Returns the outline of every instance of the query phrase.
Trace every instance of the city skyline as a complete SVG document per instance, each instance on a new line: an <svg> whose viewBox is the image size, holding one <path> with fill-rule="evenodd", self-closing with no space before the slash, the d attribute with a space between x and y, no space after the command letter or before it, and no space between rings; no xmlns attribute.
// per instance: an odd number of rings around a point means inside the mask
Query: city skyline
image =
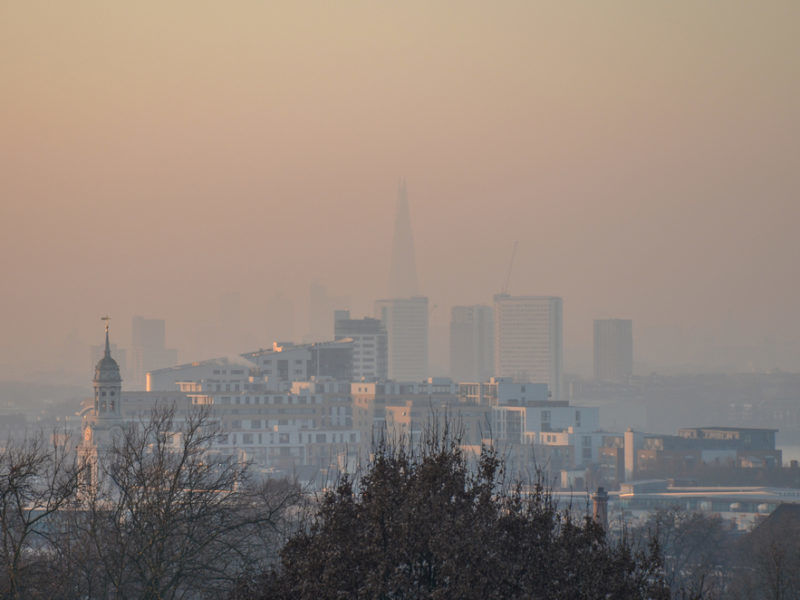
<svg viewBox="0 0 800 600"><path fill-rule="evenodd" d="M568 2L553 0L354 2L139 2L10 0L0 3L0 426L0 594L12 597L376 597L757 597L796 593L800 583L796 536L787 535L800 517L800 283L800 201L800 2Z"/></svg>
<svg viewBox="0 0 800 600"><path fill-rule="evenodd" d="M800 245L793 228L800 214L796 200L800 80L794 25L800 16L796 2L775 2L765 6L698 6L694 3L647 6L625 1L575 11L559 3L508 3L503 10L454 4L321 8L313 15L281 1L239 12L223 7L154 4L110 7L98 2L56 7L34 2L6 4L0 24L4 83L0 172L4 183L0 217L9 226L1 240L2 272L0 379L26 379L83 373L97 314L117 316L120 346L129 345L128 319L139 313L169 322L168 345L186 359L216 355L215 348L260 345L281 323L266 323L265 305L282 297L294 301L292 337L302 340L309 285L317 280L334 297L350 297L352 314L365 315L385 293L398 177L407 178L420 288L430 298L431 364L446 367L450 306L486 303L502 288L513 240L520 240L509 293L563 297L565 372L592 373L592 320L622 313L636 322L636 350L643 369L800 370L800 325L793 316L800 297L794 264ZM217 339L221 296L239 294L238 339Z"/></svg>

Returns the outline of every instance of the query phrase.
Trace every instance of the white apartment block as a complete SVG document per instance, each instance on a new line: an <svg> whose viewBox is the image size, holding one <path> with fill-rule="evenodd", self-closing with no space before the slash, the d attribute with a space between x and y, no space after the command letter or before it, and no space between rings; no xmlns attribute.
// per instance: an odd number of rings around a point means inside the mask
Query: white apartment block
<svg viewBox="0 0 800 600"><path fill-rule="evenodd" d="M522 445L545 446L571 448L570 453L576 465L587 464L597 461L599 448L602 444L604 433L599 431L599 409L595 407L565 406L493 406L491 415L492 433L496 440L502 443Z"/></svg>
<svg viewBox="0 0 800 600"><path fill-rule="evenodd" d="M220 358L183 364L165 368L149 371L146 376L146 388L147 392L166 391L178 390L178 382L185 381L216 380L223 388L226 383L230 386L248 377L258 366L252 362L238 357L233 359L225 358Z"/></svg>

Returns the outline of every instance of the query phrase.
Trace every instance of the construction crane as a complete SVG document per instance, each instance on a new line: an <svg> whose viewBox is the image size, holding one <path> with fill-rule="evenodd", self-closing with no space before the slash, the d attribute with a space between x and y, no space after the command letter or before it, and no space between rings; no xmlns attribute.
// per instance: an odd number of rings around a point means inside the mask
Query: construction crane
<svg viewBox="0 0 800 600"><path fill-rule="evenodd" d="M501 294L507 294L508 292L513 265L518 245L518 241L514 241L513 246L512 252L507 272L501 292Z"/></svg>

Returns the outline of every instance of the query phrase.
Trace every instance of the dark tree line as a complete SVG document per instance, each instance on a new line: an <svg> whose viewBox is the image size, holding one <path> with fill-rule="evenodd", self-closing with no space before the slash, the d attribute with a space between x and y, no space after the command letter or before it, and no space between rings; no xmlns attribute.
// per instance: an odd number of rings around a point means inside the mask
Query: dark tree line
<svg viewBox="0 0 800 600"><path fill-rule="evenodd" d="M432 436L417 451L380 444L366 472L356 479L345 477L331 490L325 493L311 522L289 540L282 550L280 564L256 578L240 583L236 598L463 598L622 599L669 598L656 547L636 551L625 541L610 543L600 526L587 517L575 521L568 510L560 511L539 481L527 495L520 487L504 488L503 462L492 449L483 448L476 468L471 468L457 440L446 436Z"/></svg>
<svg viewBox="0 0 800 600"><path fill-rule="evenodd" d="M201 410L177 422L173 410L159 410L148 420L121 428L94 465L80 459L71 440L63 434L34 436L0 446L0 598L67 599L321 598L443 598L640 599L797 598L800 563L800 510L775 511L778 520L737 541L719 518L675 510L656 511L640 531L612 540L597 523L553 502L540 477L532 486L506 485L503 461L492 448L483 448L475 461L465 455L457 437L432 434L419 446L378 444L368 465L356 476L345 476L310 503L296 486L284 481L252 482L247 465L210 453L217 432L210 414Z"/></svg>

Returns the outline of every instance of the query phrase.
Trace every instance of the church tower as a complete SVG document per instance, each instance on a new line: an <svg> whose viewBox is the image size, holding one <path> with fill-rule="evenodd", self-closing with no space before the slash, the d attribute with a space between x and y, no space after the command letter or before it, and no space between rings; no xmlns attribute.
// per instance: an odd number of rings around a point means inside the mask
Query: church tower
<svg viewBox="0 0 800 600"><path fill-rule="evenodd" d="M103 317L106 322L105 329L105 351L104 355L95 367L95 374L93 382L94 392L94 415L100 418L119 418L121 414L121 387L122 381L118 364L111 356L109 338L109 317Z"/></svg>
<svg viewBox="0 0 800 600"><path fill-rule="evenodd" d="M108 317L102 317L106 321L105 332L105 354L96 365L93 383L94 393L93 404L83 411L82 439L78 446L78 454L88 467L84 473L86 490L95 489L100 481L101 473L99 462L101 452L111 446L115 434L119 432L122 425L121 390L122 380L118 363L112 357L110 351Z"/></svg>

